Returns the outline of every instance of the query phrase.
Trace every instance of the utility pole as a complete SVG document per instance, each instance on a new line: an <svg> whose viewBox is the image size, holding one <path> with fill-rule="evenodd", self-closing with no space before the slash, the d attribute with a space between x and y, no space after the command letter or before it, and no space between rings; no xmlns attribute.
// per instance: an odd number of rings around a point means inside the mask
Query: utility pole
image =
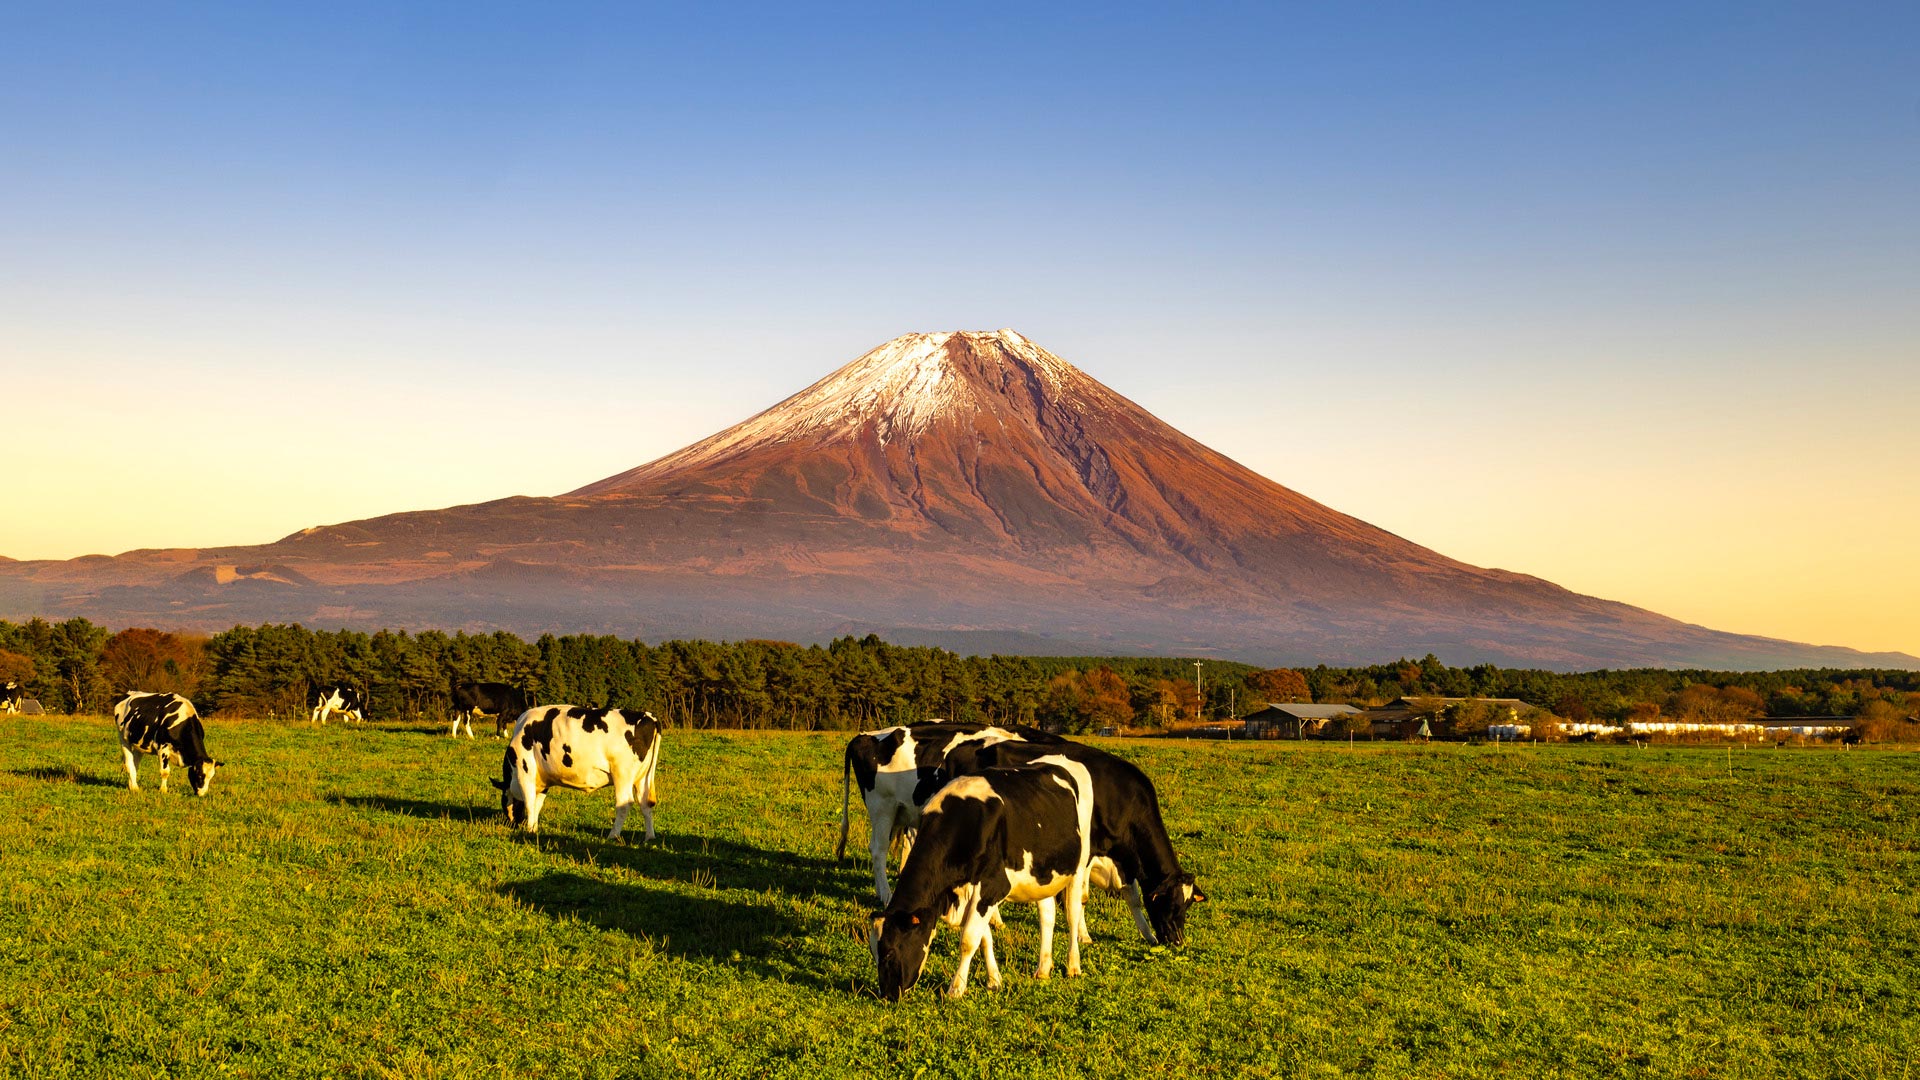
<svg viewBox="0 0 1920 1080"><path fill-rule="evenodd" d="M1204 702L1201 677L1202 662L1196 661L1194 665L1196 669L1196 712L1195 719L1197 725L1201 722L1201 714Z"/></svg>

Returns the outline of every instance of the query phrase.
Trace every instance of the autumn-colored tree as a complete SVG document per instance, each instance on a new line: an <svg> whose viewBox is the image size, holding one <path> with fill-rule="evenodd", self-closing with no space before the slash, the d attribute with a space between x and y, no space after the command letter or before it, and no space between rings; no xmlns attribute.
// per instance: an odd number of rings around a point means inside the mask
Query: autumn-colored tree
<svg viewBox="0 0 1920 1080"><path fill-rule="evenodd" d="M33 658L21 653L0 649L0 685L10 681L24 685L36 676L36 666Z"/></svg>
<svg viewBox="0 0 1920 1080"><path fill-rule="evenodd" d="M1852 726L1852 732L1868 742L1910 741L1920 737L1920 722L1914 722L1907 711L1893 701L1877 698L1863 704Z"/></svg>
<svg viewBox="0 0 1920 1080"><path fill-rule="evenodd" d="M197 691L205 666L206 638L173 634L146 628L131 628L112 635L102 649L99 667L101 675L114 692L134 690L181 694L190 697Z"/></svg>
<svg viewBox="0 0 1920 1080"><path fill-rule="evenodd" d="M1246 677L1246 685L1262 701L1269 703L1311 702L1312 697L1307 680L1301 672L1291 669L1278 668L1254 672Z"/></svg>
<svg viewBox="0 0 1920 1080"><path fill-rule="evenodd" d="M1688 722L1734 722L1746 720L1764 713L1765 703L1761 695L1750 689L1735 686L1719 687L1697 682L1670 696L1665 703L1666 714L1676 719Z"/></svg>

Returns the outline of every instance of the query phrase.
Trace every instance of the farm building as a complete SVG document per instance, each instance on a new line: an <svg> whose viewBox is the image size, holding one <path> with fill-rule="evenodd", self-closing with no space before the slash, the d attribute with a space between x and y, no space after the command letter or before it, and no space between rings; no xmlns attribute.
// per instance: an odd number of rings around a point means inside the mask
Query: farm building
<svg viewBox="0 0 1920 1080"><path fill-rule="evenodd" d="M1369 718L1372 722L1371 737L1375 739L1401 740L1433 737L1440 734L1438 719L1429 714L1405 708L1384 706L1367 710Z"/></svg>
<svg viewBox="0 0 1920 1080"><path fill-rule="evenodd" d="M1343 716L1360 713L1360 709L1350 705L1290 704L1269 704L1246 717L1244 729L1247 738L1262 739L1285 738L1312 738L1330 735L1336 729L1332 722Z"/></svg>

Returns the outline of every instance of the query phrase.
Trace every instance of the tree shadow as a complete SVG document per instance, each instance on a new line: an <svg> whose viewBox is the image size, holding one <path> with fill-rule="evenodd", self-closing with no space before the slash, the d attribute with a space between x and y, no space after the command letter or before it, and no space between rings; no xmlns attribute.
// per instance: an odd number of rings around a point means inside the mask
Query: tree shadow
<svg viewBox="0 0 1920 1080"><path fill-rule="evenodd" d="M720 896L679 890L601 880L585 875L555 871L527 881L505 883L497 888L501 894L556 919L570 919L645 940L659 951L694 961L723 962L757 975L829 989L836 985L821 971L832 964L818 937L810 937L804 921L774 905L749 903Z"/></svg>
<svg viewBox="0 0 1920 1080"><path fill-rule="evenodd" d="M70 766L45 765L26 768L9 769L10 775L46 782L65 782L83 786L125 788L125 782L105 777Z"/></svg>

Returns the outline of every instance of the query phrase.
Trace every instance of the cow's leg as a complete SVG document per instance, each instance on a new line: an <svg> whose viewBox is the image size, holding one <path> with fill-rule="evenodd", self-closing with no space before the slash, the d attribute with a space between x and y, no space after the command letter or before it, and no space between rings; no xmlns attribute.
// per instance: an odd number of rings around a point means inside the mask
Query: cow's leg
<svg viewBox="0 0 1920 1080"><path fill-rule="evenodd" d="M637 764L616 759L612 772L612 786L615 797L615 811L613 828L608 835L608 839L621 840L625 821L633 804L636 785L639 779ZM647 839L651 839L651 829Z"/></svg>
<svg viewBox="0 0 1920 1080"><path fill-rule="evenodd" d="M1137 880L1127 886L1123 894L1131 910L1136 926L1146 943L1150 945L1159 943L1145 909L1142 886Z"/></svg>
<svg viewBox="0 0 1920 1080"><path fill-rule="evenodd" d="M536 791L530 780L523 785L525 815L529 833L538 834L538 818L545 800L544 792Z"/></svg>
<svg viewBox="0 0 1920 1080"><path fill-rule="evenodd" d="M964 994L972 961L983 940L990 940L990 931L983 916L969 903L961 932L960 955L953 978L947 992L948 998L957 999Z"/></svg>
<svg viewBox="0 0 1920 1080"><path fill-rule="evenodd" d="M457 737L459 732L461 714L456 711L453 715L450 731L450 737Z"/></svg>
<svg viewBox="0 0 1920 1080"><path fill-rule="evenodd" d="M123 741L121 745L124 763L128 776L128 789L134 791L139 791L138 776L138 753Z"/></svg>
<svg viewBox="0 0 1920 1080"><path fill-rule="evenodd" d="M466 717L465 728L467 736L471 741L475 737L472 725L472 714L470 711Z"/></svg>
<svg viewBox="0 0 1920 1080"><path fill-rule="evenodd" d="M985 933L983 942L985 963L988 975L988 988L998 990L1002 985L1001 974L995 953L994 939L990 926ZM994 910L997 911L997 904Z"/></svg>
<svg viewBox="0 0 1920 1080"><path fill-rule="evenodd" d="M891 891L887 874L887 863L890 829L887 823L877 821L873 824L870 851L878 904L884 908L891 900Z"/></svg>
<svg viewBox="0 0 1920 1080"><path fill-rule="evenodd" d="M1087 870L1083 867L1067 885L1067 908L1069 948L1067 960L1066 973L1068 977L1077 977L1082 974L1080 947L1082 940L1091 940L1087 936L1084 923L1084 900L1088 882Z"/></svg>
<svg viewBox="0 0 1920 1080"><path fill-rule="evenodd" d="M1035 972L1035 978L1041 980L1050 978L1052 967L1051 949L1055 918L1055 901L1053 897L1047 897L1038 901L1040 935L1039 942L1039 960Z"/></svg>
<svg viewBox="0 0 1920 1080"><path fill-rule="evenodd" d="M163 752L158 755L160 770L160 777L159 790L163 793L167 791L170 774L170 757L167 753Z"/></svg>

